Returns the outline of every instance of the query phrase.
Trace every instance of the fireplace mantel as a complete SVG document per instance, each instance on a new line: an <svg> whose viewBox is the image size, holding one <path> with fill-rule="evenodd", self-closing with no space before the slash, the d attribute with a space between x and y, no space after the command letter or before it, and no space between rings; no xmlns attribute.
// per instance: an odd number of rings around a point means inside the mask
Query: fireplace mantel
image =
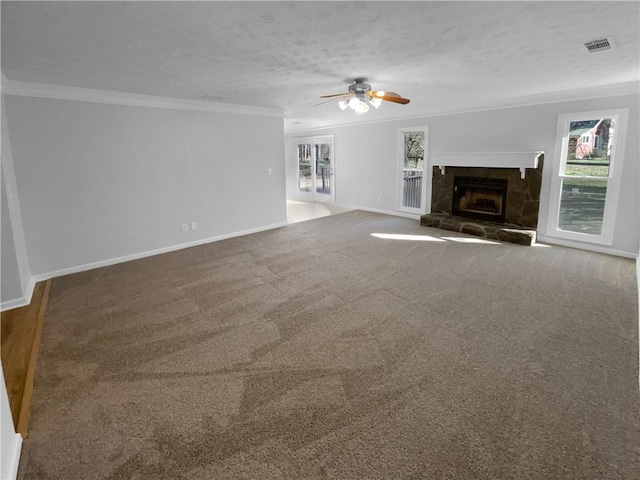
<svg viewBox="0 0 640 480"><path fill-rule="evenodd" d="M525 176L526 168L537 168L540 156L544 154L544 151L534 151L530 152L454 152L428 153L433 166L438 167L444 176L446 166L455 167L507 168L516 168L520 170L522 180Z"/></svg>

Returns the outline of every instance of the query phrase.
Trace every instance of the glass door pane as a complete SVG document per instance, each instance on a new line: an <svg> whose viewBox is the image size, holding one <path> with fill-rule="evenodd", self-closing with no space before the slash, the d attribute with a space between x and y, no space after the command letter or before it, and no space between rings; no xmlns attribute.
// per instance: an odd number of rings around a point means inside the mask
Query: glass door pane
<svg viewBox="0 0 640 480"><path fill-rule="evenodd" d="M312 169L311 144L299 144L297 147L298 163L299 179L298 186L300 191L307 192L311 192L312 188Z"/></svg>
<svg viewBox="0 0 640 480"><path fill-rule="evenodd" d="M332 173L332 160L331 143L314 143L316 164L315 169L315 192L320 195L331 195L332 193L331 179Z"/></svg>

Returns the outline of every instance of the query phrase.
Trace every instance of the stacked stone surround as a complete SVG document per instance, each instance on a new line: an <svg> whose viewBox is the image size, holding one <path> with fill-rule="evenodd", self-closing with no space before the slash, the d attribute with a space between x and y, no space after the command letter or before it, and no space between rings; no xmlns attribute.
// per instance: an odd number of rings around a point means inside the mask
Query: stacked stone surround
<svg viewBox="0 0 640 480"><path fill-rule="evenodd" d="M487 238L516 243L530 245L535 242L535 232L537 228L543 165L543 158L540 157L537 169L527 168L525 178L521 178L520 170L516 168L460 167L446 167L444 176L438 167L434 167L433 172L431 213L421 216L421 225L429 226L454 231L467 233ZM454 176L460 176L508 179L508 185L506 203L505 224L499 224L466 218L451 216Z"/></svg>

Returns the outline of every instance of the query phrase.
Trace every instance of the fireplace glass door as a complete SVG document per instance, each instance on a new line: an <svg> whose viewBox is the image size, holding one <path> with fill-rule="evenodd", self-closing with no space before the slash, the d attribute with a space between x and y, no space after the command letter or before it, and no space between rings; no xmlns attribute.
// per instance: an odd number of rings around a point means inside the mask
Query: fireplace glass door
<svg viewBox="0 0 640 480"><path fill-rule="evenodd" d="M458 216L462 216L499 223L503 223L505 219L508 181L505 179L495 178L473 177L456 176L454 179L454 188L453 197L452 214Z"/></svg>

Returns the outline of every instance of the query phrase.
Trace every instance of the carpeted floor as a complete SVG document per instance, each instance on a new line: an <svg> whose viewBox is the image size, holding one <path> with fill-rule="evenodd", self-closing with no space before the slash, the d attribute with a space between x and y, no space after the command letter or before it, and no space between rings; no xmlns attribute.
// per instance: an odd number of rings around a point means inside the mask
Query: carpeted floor
<svg viewBox="0 0 640 480"><path fill-rule="evenodd" d="M354 211L54 280L45 321L35 387L30 433L23 446L19 479L386 479L633 479L640 469L640 404L638 394L638 344L635 263L631 260L559 247L530 247L493 243L419 226L416 220Z"/></svg>

